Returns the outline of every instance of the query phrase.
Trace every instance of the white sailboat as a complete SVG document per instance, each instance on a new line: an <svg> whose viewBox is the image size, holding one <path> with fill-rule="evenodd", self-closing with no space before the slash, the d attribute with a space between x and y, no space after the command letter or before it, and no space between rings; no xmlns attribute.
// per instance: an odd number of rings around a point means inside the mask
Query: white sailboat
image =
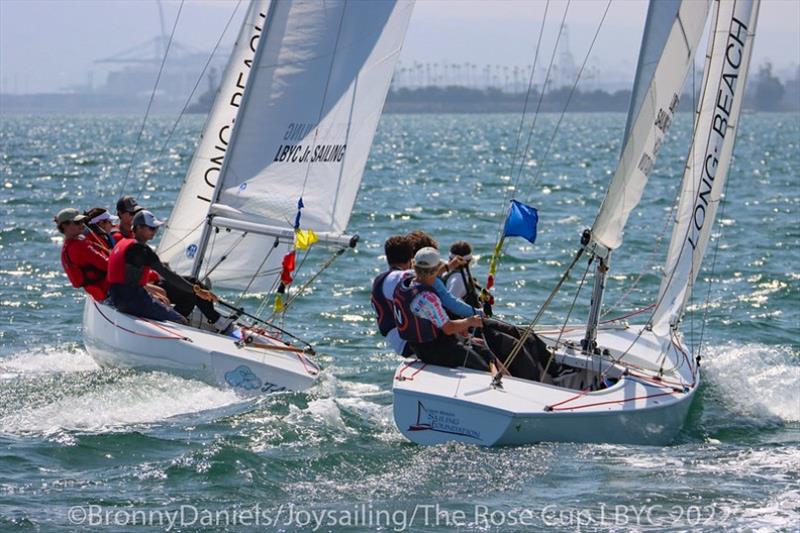
<svg viewBox="0 0 800 533"><path fill-rule="evenodd" d="M410 1L381 0L372 2L297 0L255 0L250 4L215 101L157 252L176 272L211 281L213 286L272 295L280 285L283 257L295 248L296 232L315 232L317 245L352 247L357 239L345 234L370 148L413 7ZM84 312L84 338L88 352L101 365L164 370L247 391L268 393L280 390L305 390L318 379L320 370L311 357L313 350L278 328L260 322L241 326L238 339L186 326L142 319L119 313L109 305L87 299Z"/></svg>
<svg viewBox="0 0 800 533"><path fill-rule="evenodd" d="M710 2L695 0L658 1L650 3L620 162L590 232L586 231L579 254L589 255L596 266L591 308L586 326L546 328L535 330L549 348L553 363L565 366L568 371L543 383L507 377L493 379L485 372L428 366L419 361L405 362L395 372L393 386L395 423L406 438L419 444L434 444L453 440L483 445L518 444L545 441L663 444L671 442L680 430L700 382L699 364L682 342L678 327L704 255L727 174L738 124L759 5L758 0L715 0L701 95L662 283L649 320L640 326L621 322L599 323L606 272L610 269L610 254L621 245L626 220L639 201L678 102L678 97L708 16Z"/></svg>

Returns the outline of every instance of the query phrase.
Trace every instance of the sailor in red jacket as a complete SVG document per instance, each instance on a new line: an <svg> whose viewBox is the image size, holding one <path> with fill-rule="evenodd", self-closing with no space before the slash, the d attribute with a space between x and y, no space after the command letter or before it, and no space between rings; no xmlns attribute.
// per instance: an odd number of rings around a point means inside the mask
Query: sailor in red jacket
<svg viewBox="0 0 800 533"><path fill-rule="evenodd" d="M132 222L134 215L143 209L131 195L124 195L116 202L117 215L119 218L119 226L111 231L111 235L117 243L124 238L133 238L132 227Z"/></svg>
<svg viewBox="0 0 800 533"><path fill-rule="evenodd" d="M84 223L87 218L74 208L68 208L60 211L54 219L60 232L64 235L64 241L61 253L61 261L64 269L73 287L81 287L97 301L102 301L106 298L109 287L107 277L108 262L106 256L87 240L83 234L85 228Z"/></svg>
<svg viewBox="0 0 800 533"><path fill-rule="evenodd" d="M150 211L140 210L132 220L133 239L123 239L116 244L109 257L108 276L110 284L110 297L114 305L122 312L148 318L186 323L186 317L196 305L212 325L219 331L224 332L231 328L234 318L224 317L214 309L213 302L216 298L215 294L193 281L191 282L174 272L161 262L158 256L146 243L154 237L158 228L162 224ZM175 310L150 294L144 288L154 271L161 276L160 285L166 292L171 302L175 304Z"/></svg>

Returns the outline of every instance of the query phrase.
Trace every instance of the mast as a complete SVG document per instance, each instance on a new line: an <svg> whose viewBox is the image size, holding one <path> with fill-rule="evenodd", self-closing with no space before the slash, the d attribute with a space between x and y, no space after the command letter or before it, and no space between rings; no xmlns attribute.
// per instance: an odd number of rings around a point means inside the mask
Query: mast
<svg viewBox="0 0 800 533"><path fill-rule="evenodd" d="M250 71L248 75L248 80L254 76L253 72L258 65L267 40L266 36L275 10L275 1L270 1L264 16L264 22L260 30L254 56L250 64ZM200 279L200 271L207 248L212 229L210 210L199 239L197 251L190 275L196 279ZM246 83L242 89L241 98L236 116L231 127L231 133L226 146L229 148L233 146L241 128L241 119L237 124L236 119L242 115L252 92L250 83ZM226 151L221 167L218 174L210 204L212 206L217 203L231 159L229 150ZM257 24L255 29L259 30Z"/></svg>
<svg viewBox="0 0 800 533"><path fill-rule="evenodd" d="M648 11L619 163L602 203L585 245L587 252L597 261L591 307L587 323L587 331L582 343L587 350L594 347L611 251L621 246L625 226L632 210L638 205L667 132L673 121L683 84L693 63L694 54L702 34L708 14L710 2L697 0L651 0Z"/></svg>
<svg viewBox="0 0 800 533"><path fill-rule="evenodd" d="M220 181L219 173L230 148L231 131L240 113L243 94L250 76L257 45L261 41L263 22L272 6L270 0L254 0L248 7L228 62L222 74L221 81L184 181L166 225L164 233L158 245L157 252L177 272L188 274L192 272L197 257L199 239L203 231L212 198Z"/></svg>

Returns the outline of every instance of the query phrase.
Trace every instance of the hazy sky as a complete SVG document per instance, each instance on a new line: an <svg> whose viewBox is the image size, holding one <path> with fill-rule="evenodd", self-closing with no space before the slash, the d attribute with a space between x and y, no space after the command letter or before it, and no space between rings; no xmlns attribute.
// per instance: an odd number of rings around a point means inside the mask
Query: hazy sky
<svg viewBox="0 0 800 533"><path fill-rule="evenodd" d="M154 0L0 0L0 87L3 92L49 92L87 81L87 72L94 71L94 85L102 84L109 67L93 63L98 59L116 55L157 35L160 30L158 3ZM445 61L453 63L524 65L532 62L533 50L545 7L544 0L417 0L401 59L404 63ZM636 61L647 3L637 0L614 0L588 63L603 72L630 78ZM780 74L800 64L800 0L763 0L754 52L754 64L759 65L766 59L771 60ZM210 51L236 5L236 0L186 0L175 35L178 42L200 50ZM605 0L572 0L567 16L570 48L577 64L582 61L606 4ZM542 51L548 55L566 4L565 0L553 0L550 4ZM162 0L166 29L170 31L181 2ZM239 28L235 23L227 35L226 42L230 44Z"/></svg>

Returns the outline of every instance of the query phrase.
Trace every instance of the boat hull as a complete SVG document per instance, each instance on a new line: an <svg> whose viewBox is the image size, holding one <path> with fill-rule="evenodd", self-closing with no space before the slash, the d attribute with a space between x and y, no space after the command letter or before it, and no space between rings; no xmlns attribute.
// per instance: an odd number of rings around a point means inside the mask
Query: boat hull
<svg viewBox="0 0 800 533"><path fill-rule="evenodd" d="M286 350L286 345L274 340L275 349L253 348L236 343L237 339L173 323L143 319L122 313L110 306L87 298L84 308L84 342L89 355L102 367L108 367L166 371L186 378L200 380L220 387L231 388L246 394L266 394L283 391L303 391L314 385L319 377L319 368L302 353Z"/></svg>
<svg viewBox="0 0 800 533"><path fill-rule="evenodd" d="M503 379L502 388L493 388L491 376L485 372L463 368L448 368L426 365L418 360L400 365L394 375L393 406L395 423L405 437L418 444L433 445L450 441L456 441L487 446L514 445L542 442L566 442L664 445L674 441L683 426L699 383L699 375L695 372L690 382L661 381L650 379L646 371L624 375L610 387L595 391L569 389L549 384L507 377Z"/></svg>

